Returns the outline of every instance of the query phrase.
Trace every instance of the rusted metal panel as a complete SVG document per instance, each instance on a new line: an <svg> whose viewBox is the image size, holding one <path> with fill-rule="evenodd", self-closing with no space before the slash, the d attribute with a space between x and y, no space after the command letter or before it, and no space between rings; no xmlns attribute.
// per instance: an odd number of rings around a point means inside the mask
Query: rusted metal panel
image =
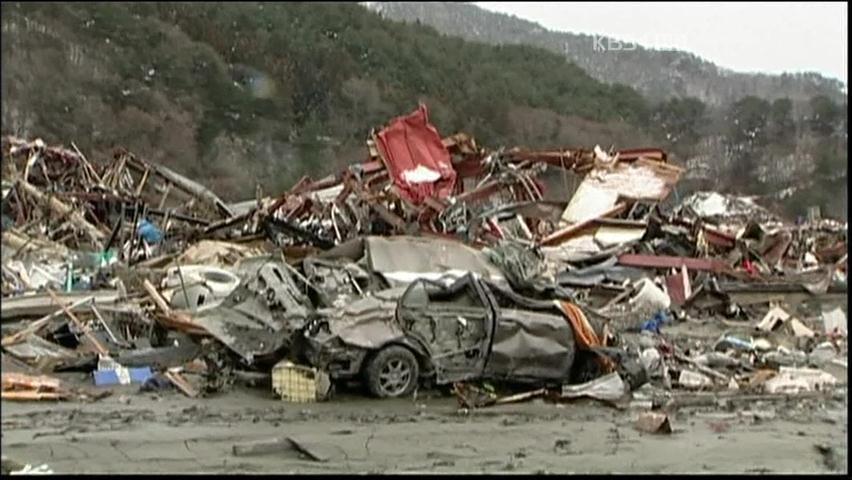
<svg viewBox="0 0 852 480"><path fill-rule="evenodd" d="M736 243L736 238L715 229L705 226L703 228L707 242L712 245L724 248L733 248Z"/></svg>
<svg viewBox="0 0 852 480"><path fill-rule="evenodd" d="M685 268L682 268L680 272L665 277L667 292L673 304L677 306L682 306L691 295L691 287L688 272Z"/></svg>
<svg viewBox="0 0 852 480"><path fill-rule="evenodd" d="M456 197L456 200L460 202L473 201L480 200L488 197L501 190L501 184L496 181L491 181L477 189L466 192Z"/></svg>
<svg viewBox="0 0 852 480"><path fill-rule="evenodd" d="M313 183L309 176L304 176L290 189L290 193L300 193L301 191L309 189Z"/></svg>
<svg viewBox="0 0 852 480"><path fill-rule="evenodd" d="M658 148L636 148L632 149L619 150L617 153L620 161L633 161L642 158L663 162L667 162L667 156L666 152Z"/></svg>
<svg viewBox="0 0 852 480"><path fill-rule="evenodd" d="M467 158L453 164L459 179L462 179L480 176L483 172L482 162L477 158ZM461 184L463 182L457 182Z"/></svg>
<svg viewBox="0 0 852 480"><path fill-rule="evenodd" d="M381 218L401 232L405 232L406 228L406 224L404 220L400 217L389 210L382 205L377 203L370 204L370 206Z"/></svg>
<svg viewBox="0 0 852 480"><path fill-rule="evenodd" d="M724 272L729 269L725 262L713 259L667 256L655 255L633 254L623 254L618 257L618 261L621 265L645 268L657 268L664 269L685 267L692 270L703 271Z"/></svg>

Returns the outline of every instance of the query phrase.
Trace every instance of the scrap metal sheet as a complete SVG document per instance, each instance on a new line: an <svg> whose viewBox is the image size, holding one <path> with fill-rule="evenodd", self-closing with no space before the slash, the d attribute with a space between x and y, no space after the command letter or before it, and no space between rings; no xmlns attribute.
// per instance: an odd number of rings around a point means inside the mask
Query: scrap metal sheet
<svg viewBox="0 0 852 480"><path fill-rule="evenodd" d="M575 340L570 325L560 316L521 310L503 310L496 329L486 371L487 376L493 378L510 378L514 380L535 379L566 380L569 376L575 353Z"/></svg>
<svg viewBox="0 0 852 480"><path fill-rule="evenodd" d="M330 333L345 343L357 347L369 349L375 349L391 341L401 338L404 333L393 320L397 304L397 300L404 292L404 288L396 288L378 292L373 296L360 299L353 302L342 309L323 309L318 312L320 316L329 320Z"/></svg>
<svg viewBox="0 0 852 480"><path fill-rule="evenodd" d="M495 281L504 281L504 277L498 268L491 264L485 254L460 242L438 238L401 237L370 237L365 240L368 248L370 270L382 274L389 283L399 285L410 283L419 278L437 280L443 277L459 278L467 273L474 273Z"/></svg>
<svg viewBox="0 0 852 480"><path fill-rule="evenodd" d="M445 198L452 193L457 175L452 166L450 155L435 127L428 122L426 106L421 104L417 110L406 116L398 117L391 121L388 127L378 133L378 146L388 169L402 195L413 203L418 204L428 197L434 196Z"/></svg>

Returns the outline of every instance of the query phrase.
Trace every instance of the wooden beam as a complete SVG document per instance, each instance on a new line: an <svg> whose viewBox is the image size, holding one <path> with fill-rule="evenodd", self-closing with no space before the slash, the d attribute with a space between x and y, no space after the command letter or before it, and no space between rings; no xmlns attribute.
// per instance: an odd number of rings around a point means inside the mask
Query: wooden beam
<svg viewBox="0 0 852 480"><path fill-rule="evenodd" d="M595 217L576 223L552 233L541 240L540 245L548 246L557 245L571 238L576 234L599 220L599 219L616 215L622 212L626 207L626 203L618 203L617 205Z"/></svg>

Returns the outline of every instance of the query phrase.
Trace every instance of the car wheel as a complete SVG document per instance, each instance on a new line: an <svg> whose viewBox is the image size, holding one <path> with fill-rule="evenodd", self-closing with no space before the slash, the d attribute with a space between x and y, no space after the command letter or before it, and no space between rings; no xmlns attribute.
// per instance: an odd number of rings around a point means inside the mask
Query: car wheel
<svg viewBox="0 0 852 480"><path fill-rule="evenodd" d="M418 384L419 370L417 359L411 351L404 347L394 345L382 349L370 360L366 369L366 379L370 392L377 397L384 398L402 397L412 393Z"/></svg>

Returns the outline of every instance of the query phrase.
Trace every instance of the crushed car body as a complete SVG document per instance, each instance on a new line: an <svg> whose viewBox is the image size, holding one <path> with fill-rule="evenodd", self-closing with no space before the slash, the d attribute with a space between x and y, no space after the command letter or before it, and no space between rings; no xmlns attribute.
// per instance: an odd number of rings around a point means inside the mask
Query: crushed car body
<svg viewBox="0 0 852 480"><path fill-rule="evenodd" d="M309 361L326 369L335 379L363 377L374 394L385 397L409 394L416 386L419 376L441 385L474 379L516 382L560 382L569 379L574 358L575 348L571 327L561 315L516 308L502 308L495 297L494 287L476 275L467 274L448 285L427 279L417 279L406 287L381 291L341 309L318 313L320 317L305 332ZM395 389L382 383L394 361L401 364L410 382Z"/></svg>

